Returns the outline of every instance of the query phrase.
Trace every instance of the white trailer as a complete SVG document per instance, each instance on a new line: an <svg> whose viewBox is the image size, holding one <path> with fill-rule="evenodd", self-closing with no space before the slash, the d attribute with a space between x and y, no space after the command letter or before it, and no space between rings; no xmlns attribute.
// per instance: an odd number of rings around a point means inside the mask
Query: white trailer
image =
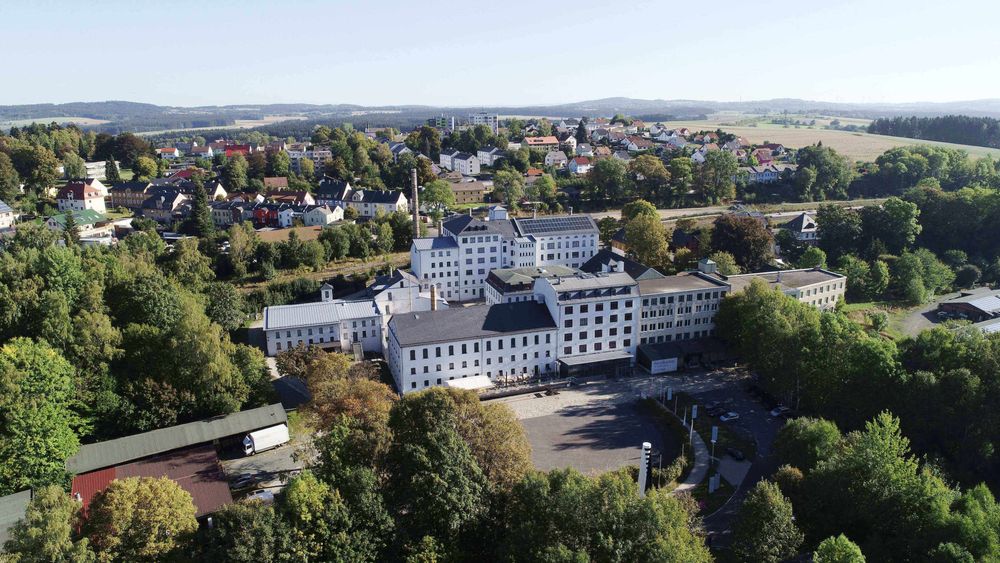
<svg viewBox="0 0 1000 563"><path fill-rule="evenodd" d="M243 441L244 449L246 455L251 455L275 448L290 441L288 428L286 424L279 425L270 427L252 432L246 435Z"/></svg>

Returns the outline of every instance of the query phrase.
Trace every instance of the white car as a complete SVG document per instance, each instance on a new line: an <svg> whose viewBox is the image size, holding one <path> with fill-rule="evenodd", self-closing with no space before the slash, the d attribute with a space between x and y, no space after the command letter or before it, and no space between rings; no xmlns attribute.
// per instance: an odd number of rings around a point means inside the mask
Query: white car
<svg viewBox="0 0 1000 563"><path fill-rule="evenodd" d="M726 413L719 417L719 420L723 422L727 422L741 418L738 413L730 411Z"/></svg>
<svg viewBox="0 0 1000 563"><path fill-rule="evenodd" d="M790 408L782 405L775 408L771 410L769 414L773 417L778 417L783 415L786 413L790 412Z"/></svg>
<svg viewBox="0 0 1000 563"><path fill-rule="evenodd" d="M274 500L274 495L271 491L262 489L253 492L246 497L247 500L257 500L267 505L273 504Z"/></svg>

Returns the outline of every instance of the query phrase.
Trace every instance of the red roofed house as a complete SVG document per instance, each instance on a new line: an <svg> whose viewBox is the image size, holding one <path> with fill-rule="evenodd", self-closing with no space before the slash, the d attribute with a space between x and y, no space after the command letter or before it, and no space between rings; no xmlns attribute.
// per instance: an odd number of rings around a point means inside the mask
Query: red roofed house
<svg viewBox="0 0 1000 563"><path fill-rule="evenodd" d="M288 188L288 181L287 177L282 177L265 177L263 181L265 188L269 190L279 190Z"/></svg>
<svg viewBox="0 0 1000 563"><path fill-rule="evenodd" d="M168 147L166 148L160 148L156 149L156 153L162 158L167 159L175 159L180 157L180 152L177 148L173 147Z"/></svg>
<svg viewBox="0 0 1000 563"><path fill-rule="evenodd" d="M752 156L756 158L757 162L762 165L770 164L773 160L772 152L769 148L762 148L764 147L753 150Z"/></svg>
<svg viewBox="0 0 1000 563"><path fill-rule="evenodd" d="M83 181L70 181L57 193L58 209L62 211L91 210L104 214L106 211L105 199L100 190L93 186Z"/></svg>
<svg viewBox="0 0 1000 563"><path fill-rule="evenodd" d="M239 154L245 157L249 155L252 151L251 145L247 144L241 144L239 145L230 145L225 148L225 154L227 158Z"/></svg>
<svg viewBox="0 0 1000 563"><path fill-rule="evenodd" d="M316 205L315 200L311 193L304 191L289 191L285 190L281 191L275 190L267 191L266 199L278 203L286 203L297 206L306 205Z"/></svg>
<svg viewBox="0 0 1000 563"><path fill-rule="evenodd" d="M568 165L568 170L572 173L580 175L585 174L591 169L592 165L589 158L580 156L571 159Z"/></svg>
<svg viewBox="0 0 1000 563"><path fill-rule="evenodd" d="M624 143L626 149L630 151L636 151L647 150L653 148L654 144L651 140L636 136L629 136Z"/></svg>

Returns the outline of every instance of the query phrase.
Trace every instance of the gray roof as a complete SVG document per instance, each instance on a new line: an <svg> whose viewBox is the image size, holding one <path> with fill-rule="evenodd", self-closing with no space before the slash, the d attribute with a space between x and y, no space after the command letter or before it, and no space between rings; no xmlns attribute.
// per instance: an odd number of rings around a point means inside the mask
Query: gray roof
<svg viewBox="0 0 1000 563"><path fill-rule="evenodd" d="M557 282L552 283L553 287L559 292L605 288L612 287L633 286L638 284L632 277L625 273L612 272L604 274L581 274L576 276L559 278Z"/></svg>
<svg viewBox="0 0 1000 563"><path fill-rule="evenodd" d="M507 334L548 330L554 330L556 326L547 308L542 304L533 301L525 302L450 308L431 311L394 315L389 322L402 348L427 344L499 336Z"/></svg>
<svg viewBox="0 0 1000 563"><path fill-rule="evenodd" d="M661 278L665 277L663 274L651 267L647 266L612 249L605 248L600 250L589 260L580 267L580 270L589 273L599 273L605 271L605 267L609 266L613 263L623 263L624 271L638 281L646 279Z"/></svg>
<svg viewBox="0 0 1000 563"><path fill-rule="evenodd" d="M9 539L8 531L16 522L24 518L27 506L32 497L32 490L25 490L0 498L0 547Z"/></svg>
<svg viewBox="0 0 1000 563"><path fill-rule="evenodd" d="M467 215L456 215L446 219L443 223L443 227L455 235L482 233L496 233L509 236L514 236L514 229L510 220L502 220L486 221Z"/></svg>
<svg viewBox="0 0 1000 563"><path fill-rule="evenodd" d="M452 237L439 236L437 237L432 237L414 238L412 242L416 250L453 249L459 247Z"/></svg>
<svg viewBox="0 0 1000 563"><path fill-rule="evenodd" d="M812 269L791 270L754 273L720 277L731 285L733 291L740 291L749 286L753 279L759 278L771 286L778 286L784 290L795 289L802 287L844 278L843 275L817 268Z"/></svg>
<svg viewBox="0 0 1000 563"><path fill-rule="evenodd" d="M374 317L380 315L372 300L362 300L360 301L335 301L338 318L342 321L357 319Z"/></svg>
<svg viewBox="0 0 1000 563"><path fill-rule="evenodd" d="M514 221L520 234L525 235L551 235L588 233L598 233L599 229L590 215L567 215L565 216L553 216L532 218L516 219Z"/></svg>
<svg viewBox="0 0 1000 563"><path fill-rule="evenodd" d="M708 289L729 289L729 284L698 272L691 272L655 279L639 280L640 295L646 295L673 292L678 292Z"/></svg>
<svg viewBox="0 0 1000 563"><path fill-rule="evenodd" d="M13 209L7 204L4 201L0 200L0 213L12 213Z"/></svg>
<svg viewBox="0 0 1000 563"><path fill-rule="evenodd" d="M550 278L562 276L572 276L578 271L574 268L560 265L552 265L541 267L531 267L500 269L491 270L487 278L487 283L501 291L507 292L517 286L527 286L527 289L531 289L534 280L538 278Z"/></svg>
<svg viewBox="0 0 1000 563"><path fill-rule="evenodd" d="M266 307L264 311L264 330L270 330L294 327L329 324L339 322L339 319L336 302L319 302L291 305L285 305Z"/></svg>
<svg viewBox="0 0 1000 563"><path fill-rule="evenodd" d="M107 441L81 446L79 452L66 461L67 471L74 475L121 464L192 445L201 444L271 426L286 423L287 417L283 406L279 403L271 405L166 428Z"/></svg>

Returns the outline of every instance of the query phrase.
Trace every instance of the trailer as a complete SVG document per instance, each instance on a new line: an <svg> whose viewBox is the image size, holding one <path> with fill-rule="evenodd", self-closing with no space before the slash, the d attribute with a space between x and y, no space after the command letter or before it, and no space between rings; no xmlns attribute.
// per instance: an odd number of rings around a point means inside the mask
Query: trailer
<svg viewBox="0 0 1000 563"><path fill-rule="evenodd" d="M290 441L289 431L286 424L278 425L248 433L243 440L243 444L246 455L253 455L282 445Z"/></svg>

